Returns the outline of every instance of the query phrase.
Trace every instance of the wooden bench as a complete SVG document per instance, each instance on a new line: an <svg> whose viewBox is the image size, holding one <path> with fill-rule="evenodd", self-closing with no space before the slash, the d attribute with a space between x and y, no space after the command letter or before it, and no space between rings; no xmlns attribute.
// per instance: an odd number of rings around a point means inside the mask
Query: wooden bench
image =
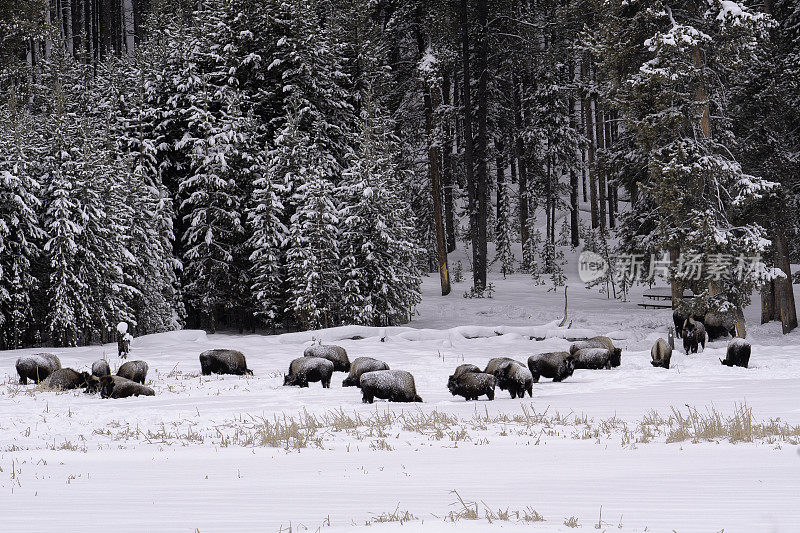
<svg viewBox="0 0 800 533"><path fill-rule="evenodd" d="M671 309L673 304L669 303L644 302L646 303L641 303L637 304L637 305L646 309L648 308L657 309Z"/></svg>
<svg viewBox="0 0 800 533"><path fill-rule="evenodd" d="M649 290L643 294L644 297L653 301L651 302L640 303L637 305L644 308L661 309L668 309L672 308L672 293L670 287L657 287ZM685 300L693 299L696 296L688 289L684 290L682 298Z"/></svg>

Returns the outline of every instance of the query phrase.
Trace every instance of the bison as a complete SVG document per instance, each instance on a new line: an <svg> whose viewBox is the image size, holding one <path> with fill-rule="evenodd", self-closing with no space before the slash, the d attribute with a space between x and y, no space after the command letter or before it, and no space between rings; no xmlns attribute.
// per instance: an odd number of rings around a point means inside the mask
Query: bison
<svg viewBox="0 0 800 533"><path fill-rule="evenodd" d="M385 362L369 357L359 357L354 359L350 367L349 374L342 382L342 387L356 386L356 387L360 386L360 378L363 373L381 370L389 370L389 366Z"/></svg>
<svg viewBox="0 0 800 533"><path fill-rule="evenodd" d="M737 337L730 341L727 348L726 357L724 360L720 359L721 364L728 366L737 366L747 368L748 366L751 353L751 345L741 338Z"/></svg>
<svg viewBox="0 0 800 533"><path fill-rule="evenodd" d="M251 375L254 373L247 366L245 357L242 352L236 350L224 349L213 349L202 352L199 357L201 366L202 375L221 374L246 375Z"/></svg>
<svg viewBox="0 0 800 533"><path fill-rule="evenodd" d="M145 361L138 360L134 361L130 361L123 364L117 371L117 376L124 377L132 381L143 384L145 383L146 378L149 367Z"/></svg>
<svg viewBox="0 0 800 533"><path fill-rule="evenodd" d="M90 376L87 372L78 372L70 368L56 370L46 379L42 383L45 387L56 390L70 390L80 388L87 386Z"/></svg>
<svg viewBox="0 0 800 533"><path fill-rule="evenodd" d="M334 345L315 345L306 348L304 351L304 357L319 357L324 358L330 361L334 364L334 371L349 372L351 364L346 351L343 347Z"/></svg>
<svg viewBox="0 0 800 533"><path fill-rule="evenodd" d="M496 380L492 375L481 372L465 372L454 378L451 376L448 382L448 388L453 396L458 395L464 397L467 401L472 400L477 400L481 395L486 395L489 400L493 400L495 391Z"/></svg>
<svg viewBox="0 0 800 533"><path fill-rule="evenodd" d="M320 381L323 388L330 388L331 377L334 371L334 364L327 359L319 357L302 357L293 360L290 364L289 371L284 378L284 386L291 386L308 387L310 382L315 382Z"/></svg>
<svg viewBox="0 0 800 533"><path fill-rule="evenodd" d="M99 386L101 398L110 398L114 399L125 398L133 396L154 396L155 394L153 389L142 384L130 380L121 376L116 375L112 376L106 376L99 378L100 384Z"/></svg>
<svg viewBox="0 0 800 533"><path fill-rule="evenodd" d="M573 374L575 367L574 356L567 352L550 352L530 356L528 359L528 367L532 375L533 383L538 383L540 377L550 378L555 382L560 382Z"/></svg>
<svg viewBox="0 0 800 533"><path fill-rule="evenodd" d="M48 353L40 353L29 356L21 357L16 361L16 369L19 376L19 383L25 385L29 379L38 384L45 379L52 373L61 368L61 364L59 359L56 355Z"/></svg>
<svg viewBox="0 0 800 533"><path fill-rule="evenodd" d="M415 384L413 376L409 372L401 370L381 370L379 371L369 372L362 374L360 381L360 385L362 392L362 401L365 403L373 403L374 398L386 399L391 402L421 402L423 401L416 391Z"/></svg>

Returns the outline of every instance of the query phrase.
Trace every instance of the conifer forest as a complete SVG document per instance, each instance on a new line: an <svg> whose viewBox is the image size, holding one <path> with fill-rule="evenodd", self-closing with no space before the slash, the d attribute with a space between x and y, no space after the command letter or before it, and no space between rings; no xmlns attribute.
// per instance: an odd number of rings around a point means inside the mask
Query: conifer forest
<svg viewBox="0 0 800 533"><path fill-rule="evenodd" d="M616 299L662 262L676 302L687 287L695 293L691 313L726 312L743 321L741 309L760 297L762 322L779 320L785 333L797 326L791 264L800 262L800 1L783 0L0 0L0 350L40 345L79 346L110 341L116 323L127 322L136 336L179 329L285 332L348 325L387 326L407 324L420 301L422 277L435 276L443 294L462 295L451 286L457 269L447 255L466 250L467 262L457 267L475 298L487 291L487 271L529 274L531 284L563 286L572 251L590 251L612 264L625 254L643 259L634 275L610 280ZM681 264L686 259L752 258L746 270L734 260L696 276Z"/></svg>

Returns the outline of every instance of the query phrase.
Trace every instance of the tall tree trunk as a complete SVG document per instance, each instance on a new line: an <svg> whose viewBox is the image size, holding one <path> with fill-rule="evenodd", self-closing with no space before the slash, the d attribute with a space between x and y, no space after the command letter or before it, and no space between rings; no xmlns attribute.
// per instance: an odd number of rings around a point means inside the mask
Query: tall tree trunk
<svg viewBox="0 0 800 533"><path fill-rule="evenodd" d="M775 280L772 280L765 283L762 287L760 292L761 300L761 325L780 318L776 299Z"/></svg>
<svg viewBox="0 0 800 533"><path fill-rule="evenodd" d="M487 0L477 0L478 23L479 27L477 48L478 92L477 120L478 124L478 134L476 156L476 192L477 226L475 230L475 245L473 251L473 279L476 290L486 288L487 272L487 230L488 208L488 187L489 183L487 158L488 154L488 136L487 127L488 105L488 11Z"/></svg>
<svg viewBox="0 0 800 533"><path fill-rule="evenodd" d="M515 74L512 78L513 90L514 119L515 131L515 149L517 162L518 178L520 235L523 253L523 265L526 269L531 266L526 263L526 253L530 236L528 227L529 205L526 162L524 142L522 136L522 119L520 87Z"/></svg>
<svg viewBox="0 0 800 533"><path fill-rule="evenodd" d="M124 34L125 50L128 57L133 59L135 52L135 36L134 17L133 0L122 0L122 9L121 13L122 17L122 26Z"/></svg>
<svg viewBox="0 0 800 533"><path fill-rule="evenodd" d="M583 100L582 103L584 109L585 127L586 136L588 141L586 168L589 179L589 190L591 214L591 221L592 229L599 228L599 217L597 191L596 174L594 170L595 158L595 129L593 117L592 102L590 95L587 94ZM588 80L589 68L585 60L581 65L582 80Z"/></svg>
<svg viewBox="0 0 800 533"><path fill-rule="evenodd" d="M570 216L571 244L573 248L579 246L579 183L578 176L573 165L569 167L570 186ZM575 128L576 103L574 99L569 99L569 123L571 128Z"/></svg>
<svg viewBox="0 0 800 533"><path fill-rule="evenodd" d="M471 82L468 7L468 0L461 0L461 8L460 12L461 18L462 56L462 69L463 79L462 83L463 95L464 147L464 161L468 192L468 208L470 223L470 230L473 252L473 278L475 278L477 270L476 259L478 245L476 241L477 227L476 191L473 164L473 146L471 92L470 88Z"/></svg>
<svg viewBox="0 0 800 533"><path fill-rule="evenodd" d="M62 0L62 11L64 35L66 49L70 57L74 57L73 21L72 20L72 4L71 0Z"/></svg>
<svg viewBox="0 0 800 533"><path fill-rule="evenodd" d="M452 126L449 118L445 121L444 130L443 155L443 162L442 169L444 188L443 187L444 205L444 221L448 254L456 249L455 224L453 194L454 180L453 157L452 158L454 129ZM451 77L452 73L449 70L444 73L442 85L443 100L448 106L452 105L451 98Z"/></svg>
<svg viewBox="0 0 800 533"><path fill-rule="evenodd" d="M496 217L496 227L495 234L497 243L497 238L499 238L500 232L506 230L502 226L501 221L504 215L505 189L505 173L504 150L504 144L502 138L498 137L495 141L495 145L496 151L495 160L497 179Z"/></svg>
<svg viewBox="0 0 800 533"><path fill-rule="evenodd" d="M52 47L52 40L51 33L47 31L45 38L45 59L49 59L51 55ZM52 22L51 5L49 0L45 4L45 21L46 27L50 28Z"/></svg>
<svg viewBox="0 0 800 533"><path fill-rule="evenodd" d="M671 279L671 285L672 307L673 309L677 309L681 304L683 297L683 284L673 275ZM677 269L680 252L680 248L678 246L674 246L669 249L669 257L672 269Z"/></svg>
<svg viewBox="0 0 800 533"><path fill-rule="evenodd" d="M431 192L432 196L438 265L442 293L443 297L451 292L447 260L447 254L442 214L440 174L439 170L440 158L438 144L434 138L434 112L439 107L438 86L434 83L430 84L428 80L423 80L423 100L425 111L425 119L428 148L428 159L431 182ZM420 29L417 33L417 38L420 55L422 58L426 51L424 37ZM418 29L420 25L418 21Z"/></svg>
<svg viewBox="0 0 800 533"><path fill-rule="evenodd" d="M781 278L775 280L775 297L781 320L783 333L787 334L798 326L798 322L792 282L792 277L789 253L785 231L785 225L782 223L776 223L774 231L774 242L775 265L782 270L787 277Z"/></svg>
<svg viewBox="0 0 800 533"><path fill-rule="evenodd" d="M601 230L605 231L607 218L606 205L606 179L605 172L596 167L596 172L598 183L598 189L599 195L598 202L599 212L598 214ZM599 150L605 150L606 146L605 131L605 117L600 102L594 97L594 102L596 117L597 145Z"/></svg>

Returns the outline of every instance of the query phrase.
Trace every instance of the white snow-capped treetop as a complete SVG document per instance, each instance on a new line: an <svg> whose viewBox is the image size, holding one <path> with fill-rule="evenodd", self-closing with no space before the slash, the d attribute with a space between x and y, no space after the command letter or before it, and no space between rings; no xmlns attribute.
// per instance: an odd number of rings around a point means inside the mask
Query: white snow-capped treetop
<svg viewBox="0 0 800 533"><path fill-rule="evenodd" d="M127 322L122 322L118 323L117 328L116 328L119 334L124 335L126 334L128 330L128 326Z"/></svg>
<svg viewBox="0 0 800 533"><path fill-rule="evenodd" d="M432 48L428 47L420 61L418 67L421 79L426 80L433 80L437 76L438 68L438 61L433 52Z"/></svg>

